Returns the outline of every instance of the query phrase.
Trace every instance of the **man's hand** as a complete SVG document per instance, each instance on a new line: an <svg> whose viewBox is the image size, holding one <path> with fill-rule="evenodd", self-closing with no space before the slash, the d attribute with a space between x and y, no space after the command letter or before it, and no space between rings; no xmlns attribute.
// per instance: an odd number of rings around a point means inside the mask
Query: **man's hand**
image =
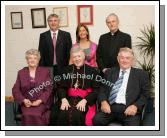
<svg viewBox="0 0 167 138"><path fill-rule="evenodd" d="M111 113L111 109L110 106L107 101L102 101L101 104L101 110L102 112L110 114Z"/></svg>
<svg viewBox="0 0 167 138"><path fill-rule="evenodd" d="M86 99L82 99L81 102L80 100L76 106L78 110L85 112L85 109L87 101Z"/></svg>
<svg viewBox="0 0 167 138"><path fill-rule="evenodd" d="M24 99L23 102L26 108L27 107L31 107L32 104L30 100L28 99Z"/></svg>
<svg viewBox="0 0 167 138"><path fill-rule="evenodd" d="M38 106L43 102L41 101L43 100L39 99L35 101L33 101L32 106Z"/></svg>
<svg viewBox="0 0 167 138"><path fill-rule="evenodd" d="M68 110L70 106L70 105L67 99L65 98L64 98L60 101L62 101L60 109L63 110Z"/></svg>
<svg viewBox="0 0 167 138"><path fill-rule="evenodd" d="M137 107L135 105L131 105L127 107L124 113L127 117L128 115L131 116L129 115L133 116L136 115L137 111Z"/></svg>

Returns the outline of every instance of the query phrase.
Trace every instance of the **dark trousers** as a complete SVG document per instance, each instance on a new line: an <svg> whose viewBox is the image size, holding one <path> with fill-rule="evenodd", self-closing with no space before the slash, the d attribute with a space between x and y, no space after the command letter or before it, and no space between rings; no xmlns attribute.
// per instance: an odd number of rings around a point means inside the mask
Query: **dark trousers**
<svg viewBox="0 0 167 138"><path fill-rule="evenodd" d="M93 119L93 125L98 126L104 126L108 125L112 122L117 121L121 123L122 125L127 126L139 126L140 124L140 114L136 114L135 116L125 116L124 112L126 108L126 106L121 104L113 104L111 107L111 112L110 114L101 112L102 111L97 112L94 118Z"/></svg>

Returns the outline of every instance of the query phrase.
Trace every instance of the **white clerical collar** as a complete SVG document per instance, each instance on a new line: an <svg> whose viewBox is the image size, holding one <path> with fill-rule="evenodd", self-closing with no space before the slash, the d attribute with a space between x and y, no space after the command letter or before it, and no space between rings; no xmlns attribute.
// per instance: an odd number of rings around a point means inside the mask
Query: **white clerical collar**
<svg viewBox="0 0 167 138"><path fill-rule="evenodd" d="M111 32L111 35L114 36L114 34L115 33Z"/></svg>
<svg viewBox="0 0 167 138"><path fill-rule="evenodd" d="M116 35L119 31L119 28L118 30L114 32L110 32L112 36Z"/></svg>

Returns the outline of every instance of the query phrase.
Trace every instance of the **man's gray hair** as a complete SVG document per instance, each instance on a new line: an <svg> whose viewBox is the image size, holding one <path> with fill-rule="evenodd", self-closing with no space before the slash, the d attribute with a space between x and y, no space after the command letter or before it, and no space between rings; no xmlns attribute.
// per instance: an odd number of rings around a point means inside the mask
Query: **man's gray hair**
<svg viewBox="0 0 167 138"><path fill-rule="evenodd" d="M84 57L85 57L85 53L84 53L83 49L78 46L73 46L70 51L70 55L72 55L74 53L80 52L81 51L82 52Z"/></svg>
<svg viewBox="0 0 167 138"><path fill-rule="evenodd" d="M110 13L106 18L106 23L108 19L108 18L112 16L115 16L116 17L118 22L119 22L119 20L118 16L114 13Z"/></svg>
<svg viewBox="0 0 167 138"><path fill-rule="evenodd" d="M125 48L120 48L118 55L119 56L121 52L129 52L134 58L134 54L133 50L127 47L123 47Z"/></svg>
<svg viewBox="0 0 167 138"><path fill-rule="evenodd" d="M47 19L48 22L51 17L55 17L59 19L59 16L56 14L50 14Z"/></svg>

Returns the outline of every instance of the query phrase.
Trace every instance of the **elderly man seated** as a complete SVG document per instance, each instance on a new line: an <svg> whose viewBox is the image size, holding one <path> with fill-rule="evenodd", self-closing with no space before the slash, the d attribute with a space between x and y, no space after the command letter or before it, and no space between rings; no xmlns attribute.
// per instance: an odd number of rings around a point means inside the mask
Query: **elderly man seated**
<svg viewBox="0 0 167 138"><path fill-rule="evenodd" d="M73 61L73 64L66 67L63 72L61 76L59 76L60 82L58 82L58 92L59 102L57 107L57 102L55 108L51 111L53 111L57 110L55 114L55 119L53 119L54 117L52 112L52 119L51 125L71 125L76 126L81 125L79 126L86 125L92 125L92 118L94 117L96 109L95 102L96 104L97 94L98 84L96 81L96 75L98 74L95 68L89 66L85 64L84 63L85 59L85 55L83 51L80 47L73 47L71 50L71 57Z"/></svg>
<svg viewBox="0 0 167 138"><path fill-rule="evenodd" d="M126 126L138 126L140 123L141 114L143 106L146 104L146 101L149 95L149 78L147 73L140 69L134 68L133 69L134 54L132 50L132 49L126 47L124 48L120 48L120 50L117 57L119 65L119 67L114 67L110 69L105 73L107 81L111 81L113 83L113 87L109 87L105 85L101 87L99 92L98 99L99 103L101 106L100 110L93 119L93 124L97 126L103 125L107 125L112 122L116 120Z"/></svg>

